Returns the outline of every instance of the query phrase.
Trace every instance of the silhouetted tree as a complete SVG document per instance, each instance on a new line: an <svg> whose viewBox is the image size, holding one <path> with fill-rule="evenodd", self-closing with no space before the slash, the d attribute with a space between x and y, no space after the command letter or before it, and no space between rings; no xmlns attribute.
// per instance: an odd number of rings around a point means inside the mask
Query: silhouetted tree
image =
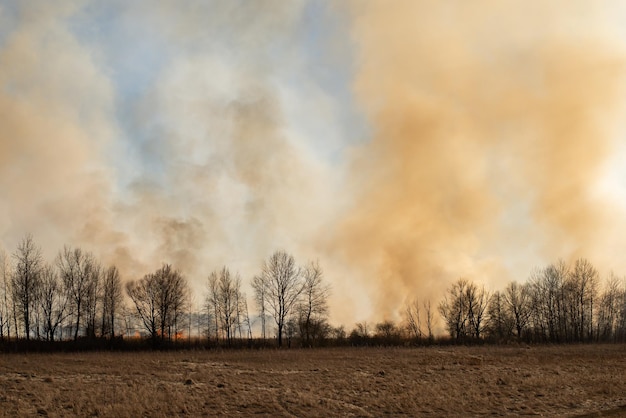
<svg viewBox="0 0 626 418"><path fill-rule="evenodd" d="M220 307L219 276L214 271L209 275L207 284L208 288L208 292L206 298L206 308L208 315L208 328L207 332L209 336L213 334L217 343L219 341L220 325L220 320L221 316Z"/></svg>
<svg viewBox="0 0 626 418"><path fill-rule="evenodd" d="M37 298L40 292L41 272L43 262L40 248L35 244L32 235L26 235L22 240L14 254L15 266L12 277L11 286L14 300L19 309L19 316L22 321L25 337L28 341L30 339L31 323L33 314L37 307L38 302Z"/></svg>
<svg viewBox="0 0 626 418"><path fill-rule="evenodd" d="M400 339L401 335L400 331L394 322L390 320L386 320L376 324L375 329L376 331L375 336L378 340L383 342L385 344L389 344L397 342Z"/></svg>
<svg viewBox="0 0 626 418"><path fill-rule="evenodd" d="M467 288L470 284L465 278L460 278L449 287L443 300L439 306L439 311L446 324L446 328L453 339L461 339L467 336L468 332L468 311L466 298L467 294Z"/></svg>
<svg viewBox="0 0 626 418"><path fill-rule="evenodd" d="M484 286L479 287L473 283L469 283L466 289L466 299L468 314L468 321L470 328L470 333L473 338L480 339L486 323L485 319L490 298L490 293L486 290Z"/></svg>
<svg viewBox="0 0 626 418"><path fill-rule="evenodd" d="M262 339L266 339L266 333L267 325L266 327L267 311L267 291L266 286L267 284L262 275L253 277L252 287L254 291L255 301L259 310L259 317L261 321L261 335Z"/></svg>
<svg viewBox="0 0 626 418"><path fill-rule="evenodd" d="M63 285L56 270L51 266L47 264L42 268L39 301L43 319L43 331L47 341L54 341L57 330L66 317L67 305L68 304L67 293L63 289Z"/></svg>
<svg viewBox="0 0 626 418"><path fill-rule="evenodd" d="M11 337L11 324L10 320L11 314L11 295L10 280L11 272L8 258L4 250L0 248L0 340L4 340L5 336L9 340Z"/></svg>
<svg viewBox="0 0 626 418"><path fill-rule="evenodd" d="M116 326L117 318L123 307L123 296L122 285L119 271L116 266L111 266L104 272L102 282L102 319L101 336L110 335L111 339L115 338Z"/></svg>
<svg viewBox="0 0 626 418"><path fill-rule="evenodd" d="M416 339L421 339L423 335L420 311L420 307L419 302L416 297L414 300L406 304L405 311L405 315L406 327L409 335Z"/></svg>
<svg viewBox="0 0 626 418"><path fill-rule="evenodd" d="M303 344L307 346L312 345L313 341L322 337L328 314L328 298L331 288L323 283L323 272L318 262L312 262L304 269L303 276L303 286L301 299L297 308L299 329Z"/></svg>
<svg viewBox="0 0 626 418"><path fill-rule="evenodd" d="M618 295L617 305L618 307L618 318L616 322L615 338L617 341L626 342L626 285L624 285Z"/></svg>
<svg viewBox="0 0 626 418"><path fill-rule="evenodd" d="M331 336L333 339L340 343L344 341L346 338L347 334L344 326L340 324L340 326L335 327L330 330Z"/></svg>
<svg viewBox="0 0 626 418"><path fill-rule="evenodd" d="M597 334L598 338L604 341L614 341L619 334L619 329L622 304L625 303L624 298L626 281L617 277L612 273L606 281L604 289L600 297L598 310L597 323Z"/></svg>
<svg viewBox="0 0 626 418"><path fill-rule="evenodd" d="M565 289L564 285L570 271L564 262L560 261L556 264L552 264L541 270L537 270L532 273L530 281L532 290L531 297L533 331L536 336L547 341L558 342L564 342L567 334L567 324L565 298Z"/></svg>
<svg viewBox="0 0 626 418"><path fill-rule="evenodd" d="M492 296L489 304L488 313L488 327L487 327L489 335L497 341L509 339L511 336L514 325L514 321L509 312L503 292L497 291Z"/></svg>
<svg viewBox="0 0 626 418"><path fill-rule="evenodd" d="M67 246L59 254L57 258L57 262L66 293L68 293L70 301L70 315L74 317L74 341L78 339L86 304L92 290L94 278L99 272L99 268L95 259L91 253L85 253L79 248L73 249Z"/></svg>
<svg viewBox="0 0 626 418"><path fill-rule="evenodd" d="M507 285L503 295L506 309L508 317L512 319L518 340L521 339L530 319L531 313L531 289L529 284L520 285L516 282L512 282Z"/></svg>
<svg viewBox="0 0 626 418"><path fill-rule="evenodd" d="M91 267L86 285L84 302L85 334L87 337L94 338L96 337L98 306L100 304L102 297L102 267L98 262L94 260L92 268Z"/></svg>
<svg viewBox="0 0 626 418"><path fill-rule="evenodd" d="M567 304L570 322L569 326L570 334L570 340L579 341L592 340L594 331L593 328L594 310L597 296L598 274L596 270L587 259L581 258L575 261L575 264L568 277L567 284L568 295Z"/></svg>
<svg viewBox="0 0 626 418"><path fill-rule="evenodd" d="M126 290L128 295L134 304L138 316L143 326L150 336L155 346L159 336L159 320L158 305L160 301L158 286L153 275L149 274L140 280L136 281L131 281L126 283Z"/></svg>
<svg viewBox="0 0 626 418"><path fill-rule="evenodd" d="M209 291L207 297L208 303L214 305L214 309L222 334L230 346L236 330L240 325L241 320L240 316L242 308L240 304L242 300L241 293L241 278L237 275L232 275L227 267L223 267L219 272L212 272L209 278Z"/></svg>
<svg viewBox="0 0 626 418"><path fill-rule="evenodd" d="M424 308L426 315L426 328L429 342L433 342L434 340L433 326L434 326L433 322L434 320L433 313L430 300L424 302Z"/></svg>
<svg viewBox="0 0 626 418"><path fill-rule="evenodd" d="M283 334L287 341L287 347L290 348L292 343L292 339L296 336L298 328L298 322L296 318L294 317L290 317L285 323L284 327L284 331Z"/></svg>
<svg viewBox="0 0 626 418"><path fill-rule="evenodd" d="M350 333L349 338L350 343L354 345L358 345L367 344L370 340L371 334L370 325L365 321L356 323L354 329L352 329Z"/></svg>
<svg viewBox="0 0 626 418"><path fill-rule="evenodd" d="M267 296L265 300L271 312L277 326L279 348L282 344L284 327L303 290L302 275L300 269L296 266L294 258L290 255L283 251L276 251L269 259L264 262L260 279L263 282L261 288L265 290ZM260 287L255 287L256 293Z"/></svg>
<svg viewBox="0 0 626 418"><path fill-rule="evenodd" d="M166 264L154 273L146 275L141 280L127 282L126 287L127 294L133 302L138 316L144 328L149 334L155 346L159 340L171 339L170 331L176 332L176 325L185 311L185 304L187 299L188 287L186 280L177 270Z"/></svg>
<svg viewBox="0 0 626 418"><path fill-rule="evenodd" d="M242 301L241 303L243 316L242 321L242 325L245 325L248 339L252 339L252 325L249 314L247 299L244 293L241 296Z"/></svg>
<svg viewBox="0 0 626 418"><path fill-rule="evenodd" d="M417 340L421 340L426 339L430 342L434 341L433 326L434 319L430 300L424 301L421 305L417 297L416 298L405 303L403 314L402 332L408 337Z"/></svg>

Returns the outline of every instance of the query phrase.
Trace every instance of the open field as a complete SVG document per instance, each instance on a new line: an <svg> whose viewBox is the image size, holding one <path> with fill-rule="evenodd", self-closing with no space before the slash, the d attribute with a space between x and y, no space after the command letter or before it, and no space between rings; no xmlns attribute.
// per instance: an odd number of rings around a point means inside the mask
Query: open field
<svg viewBox="0 0 626 418"><path fill-rule="evenodd" d="M279 416L465 416L472 415L617 416L626 412L626 345L582 345L578 346L382 348L340 348L307 350L203 351L124 353L0 354L0 416L113 416L117 417L162 416L266 415Z"/></svg>

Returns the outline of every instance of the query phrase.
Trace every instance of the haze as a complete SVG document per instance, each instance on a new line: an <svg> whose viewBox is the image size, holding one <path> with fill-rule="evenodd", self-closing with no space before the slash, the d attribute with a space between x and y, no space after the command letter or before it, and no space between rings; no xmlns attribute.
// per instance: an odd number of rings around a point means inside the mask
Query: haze
<svg viewBox="0 0 626 418"><path fill-rule="evenodd" d="M240 273L246 284L276 248L291 252L300 263L318 259L333 290L330 302L331 322L349 324L375 316L395 317L408 297L437 300L450 283L462 276L497 288L510 280L525 281L533 267L557 260L587 257L605 274L626 272L623 258L626 197L624 106L626 59L625 5L617 1L396 1L241 1L107 1L2 1L0 5L0 247L11 253L24 234L31 232L49 260L66 244L87 248L106 263L117 265L125 279L136 279L168 262L180 269L193 285L199 302L209 273L225 265Z"/></svg>

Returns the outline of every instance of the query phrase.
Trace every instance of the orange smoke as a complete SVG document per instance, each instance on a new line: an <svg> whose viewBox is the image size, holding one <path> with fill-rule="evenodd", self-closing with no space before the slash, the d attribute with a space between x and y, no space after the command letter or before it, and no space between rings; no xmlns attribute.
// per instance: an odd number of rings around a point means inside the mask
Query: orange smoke
<svg viewBox="0 0 626 418"><path fill-rule="evenodd" d="M437 2L419 1L389 2L373 1L354 4L354 38L359 50L355 91L371 123L372 140L353 152L351 186L357 193L331 247L361 271L375 297L375 313L393 315L405 299L414 295L438 301L449 281L462 276L481 281L524 280L533 260L597 253L597 240L612 220L595 199L595 187L604 164L616 141L610 126L615 123L624 72L624 53L613 45L602 29L603 16L588 3L588 7L556 7L554 2ZM520 257L524 271L510 271Z"/></svg>

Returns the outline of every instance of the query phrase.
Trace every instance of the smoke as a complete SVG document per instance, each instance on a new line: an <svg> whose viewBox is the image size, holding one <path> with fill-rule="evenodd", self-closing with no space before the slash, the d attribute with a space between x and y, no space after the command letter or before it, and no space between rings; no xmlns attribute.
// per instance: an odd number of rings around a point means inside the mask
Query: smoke
<svg viewBox="0 0 626 418"><path fill-rule="evenodd" d="M606 255L605 248L620 248L619 225L620 211L602 187L609 161L620 142L615 123L621 114L624 58L618 14L613 3L480 1L476 2L379 1L332 4L322 1L127 2L67 1L50 3L45 1L9 2L0 6L0 244L10 252L25 233L32 233L50 261L65 244L83 247L107 264L116 264L125 279L138 278L167 262L181 269L201 300L206 275L225 264L248 280L275 249L287 249L301 263L318 258L334 291L330 306L334 322L350 323L367 315L368 299L372 300L372 317L393 316L406 298L416 296L436 302L450 281L462 276L496 285L511 279L523 280L535 263L582 255L617 269L617 252Z"/></svg>
<svg viewBox="0 0 626 418"><path fill-rule="evenodd" d="M355 92L371 124L372 140L354 150L351 171L355 197L331 246L353 265L360 267L374 297L374 312L393 316L405 299L416 296L438 300L449 283L460 276L500 286L507 280L524 280L534 262L579 256L600 257L607 229L620 223L607 209L611 202L599 199L597 184L619 138L614 130L624 86L624 50L613 41L606 26L608 9L585 2L440 2L412 1L389 3L357 2L353 7L354 37L358 50Z"/></svg>
<svg viewBox="0 0 626 418"><path fill-rule="evenodd" d="M145 137L137 154L146 162L157 166L136 180L132 186L135 203L126 208L126 219L133 219L135 231L145 234L141 240L156 243L150 252L151 257L169 260L200 284L212 269L228 264L250 278L269 253L277 248L288 248L296 253L308 245L298 237L310 237L314 216L324 192L319 183L325 175L320 167L315 166L296 142L285 118L281 94L280 70L295 66L289 39L301 12L301 5L296 2L228 2L206 5L200 2L190 9L182 8L174 2L162 1L157 7L132 11L158 29L171 61L164 65L154 86L139 99L133 109L134 131ZM154 170L161 174L154 178Z"/></svg>
<svg viewBox="0 0 626 418"><path fill-rule="evenodd" d="M44 2L10 4L0 15L12 24L0 43L0 191L0 236L8 249L13 247L25 232L32 232L51 260L65 243L94 251L103 262L117 265L126 279L137 278L167 262L180 269L191 281L200 301L208 272L226 264L250 277L270 253L280 247L301 255L302 263L311 255L306 242L320 224L326 201L326 168L309 155L309 149L298 141L300 134L285 117L284 97L296 88L284 79L303 65L302 56L293 39L304 9L300 2L190 2L185 5L165 0L157 2L68 2L53 7Z"/></svg>
<svg viewBox="0 0 626 418"><path fill-rule="evenodd" d="M0 10L4 18L13 12L20 23L2 37L0 53L0 193L0 232L11 245L17 241L16 237L28 232L35 234L45 249L59 248L59 237L90 236L89 224L107 221L112 174L100 155L115 138L115 125L111 123L114 103L111 85L99 72L89 54L76 40L62 22L77 9L71 2L61 2L53 7L45 2L31 2L29 7L15 6L15 11L7 7ZM77 218L82 220L81 226L75 225Z"/></svg>

